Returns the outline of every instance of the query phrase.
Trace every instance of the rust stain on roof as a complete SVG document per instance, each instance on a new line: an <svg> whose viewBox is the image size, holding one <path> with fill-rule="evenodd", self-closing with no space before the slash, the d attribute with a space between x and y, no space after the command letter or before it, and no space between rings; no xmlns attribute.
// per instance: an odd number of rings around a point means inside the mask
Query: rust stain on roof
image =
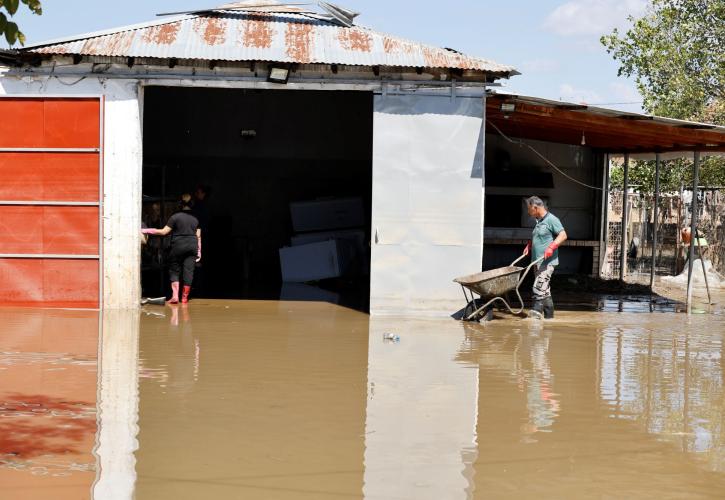
<svg viewBox="0 0 725 500"><path fill-rule="evenodd" d="M53 54L63 55L73 53L66 47L62 46L58 46L56 50L53 51Z"/></svg>
<svg viewBox="0 0 725 500"><path fill-rule="evenodd" d="M134 31L107 36L89 39L84 42L81 53L85 54L100 55L124 55L130 50L134 37Z"/></svg>
<svg viewBox="0 0 725 500"><path fill-rule="evenodd" d="M311 58L314 30L314 26L306 23L289 23L285 34L286 48L287 55L295 61L302 63L312 63Z"/></svg>
<svg viewBox="0 0 725 500"><path fill-rule="evenodd" d="M371 52L372 46L372 36L364 31L356 29L350 29L346 30L340 30L338 34L338 39L344 49L348 50L364 52Z"/></svg>
<svg viewBox="0 0 725 500"><path fill-rule="evenodd" d="M273 25L267 21L261 20L250 19L244 26L242 34L242 45L249 47L269 49L272 45L273 39L275 32Z"/></svg>
<svg viewBox="0 0 725 500"><path fill-rule="evenodd" d="M426 66L442 68L458 68L464 66L462 58L460 55L452 52L448 52L442 49L435 49L427 47L423 49L423 54Z"/></svg>
<svg viewBox="0 0 725 500"><path fill-rule="evenodd" d="M193 27L194 31L201 36L208 45L222 45L226 40L226 26L227 22L225 19L221 19L214 17L201 17L193 20Z"/></svg>
<svg viewBox="0 0 725 500"><path fill-rule="evenodd" d="M262 61L295 62L301 64L319 63L368 66L373 65L404 67L460 68L509 73L515 71L512 67L387 35L358 27L346 28L303 14L288 13L232 11L195 16L184 16L178 19L125 27L63 39L25 50L32 53L51 54L67 53L106 56L200 59L234 61Z"/></svg>
<svg viewBox="0 0 725 500"><path fill-rule="evenodd" d="M170 23L149 28L144 34L142 39L146 43L151 43L161 45L169 45L175 42L179 31L181 27L181 23Z"/></svg>
<svg viewBox="0 0 725 500"><path fill-rule="evenodd" d="M409 55L415 53L415 48L412 43L407 42L387 36L383 37L383 49L386 54L402 54Z"/></svg>

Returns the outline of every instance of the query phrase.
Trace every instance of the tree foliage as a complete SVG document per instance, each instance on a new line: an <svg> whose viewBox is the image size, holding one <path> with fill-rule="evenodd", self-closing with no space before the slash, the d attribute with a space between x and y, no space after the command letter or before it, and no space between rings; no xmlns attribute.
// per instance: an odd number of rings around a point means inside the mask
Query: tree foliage
<svg viewBox="0 0 725 500"><path fill-rule="evenodd" d="M4 35L10 47L16 43L25 44L25 35L19 29L16 23L9 20L5 12L10 16L14 16L23 3L33 14L42 15L42 9L40 0L0 0L0 35Z"/></svg>
<svg viewBox="0 0 725 500"><path fill-rule="evenodd" d="M662 162L660 172L660 191L672 193L678 192L682 184L687 189L691 189L694 173L692 159L683 159L671 160ZM656 167L654 161L635 161L630 164L629 175L629 184L633 190L644 193L650 193L654 191ZM699 187L725 187L725 169L723 165L723 159L718 157L705 157L701 159L699 177ZM623 165L620 163L612 165L610 179L611 186L618 189L623 187L624 172Z"/></svg>
<svg viewBox="0 0 725 500"><path fill-rule="evenodd" d="M725 125L725 0L652 0L644 16L638 19L630 18L633 26L623 35L617 29L601 38L601 42L620 65L618 74L634 78L644 101L643 107L647 112L661 116ZM681 183L691 186L693 178L692 160L679 160L663 163L661 182L663 191L678 191ZM725 186L725 159L710 157L701 162L700 185ZM654 179L654 162L633 162L630 169L630 183L638 185L641 191L653 191ZM622 166L617 166L612 169L612 186L622 185L623 175Z"/></svg>
<svg viewBox="0 0 725 500"><path fill-rule="evenodd" d="M652 0L646 15L639 19L630 18L633 26L623 36L615 29L611 34L602 37L601 41L609 53L620 63L619 74L635 78L638 88L644 99L644 108L650 113L663 116L724 124L725 110L723 103L725 94L725 0Z"/></svg>

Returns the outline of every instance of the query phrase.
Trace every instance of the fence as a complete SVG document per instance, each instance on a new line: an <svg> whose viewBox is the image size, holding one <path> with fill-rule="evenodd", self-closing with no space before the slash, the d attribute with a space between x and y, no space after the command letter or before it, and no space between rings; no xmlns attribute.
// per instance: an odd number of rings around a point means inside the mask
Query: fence
<svg viewBox="0 0 725 500"><path fill-rule="evenodd" d="M684 191L680 193L660 195L658 214L658 230L654 263L656 275L676 275L681 272L686 261L688 248L682 241L681 228L690 227L692 204L692 192ZM652 268L652 239L654 224L654 195L630 192L627 196L628 223L626 247L626 275L649 274ZM718 188L705 188L698 191L698 232L700 237L705 238L707 245L702 248L705 259L709 259L720 274L725 274L725 192ZM620 257L623 234L622 227L623 194L621 190L612 190L609 194L608 219L606 245L601 274L602 278L613 279L620 277Z"/></svg>

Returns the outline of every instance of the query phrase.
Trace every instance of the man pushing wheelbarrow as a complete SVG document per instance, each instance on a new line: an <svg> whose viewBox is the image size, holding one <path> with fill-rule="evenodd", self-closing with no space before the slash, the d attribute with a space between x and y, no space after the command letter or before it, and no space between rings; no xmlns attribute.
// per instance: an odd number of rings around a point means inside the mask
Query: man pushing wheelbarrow
<svg viewBox="0 0 725 500"><path fill-rule="evenodd" d="M536 219L536 224L532 232L532 238L524 250L523 255L514 261L510 266L459 278L453 280L461 285L467 304L462 316L463 320L476 321L492 318L493 307L495 303L500 302L513 314L521 314L525 308L519 291L519 287L531 269L535 267L535 279L533 289L533 302L530 317L550 319L554 317L554 306L550 288L550 281L558 261L558 247L567 239L567 235L559 219L547 211L544 203L539 197L533 196L526 200L529 215ZM521 307L517 310L512 309L505 297L510 291L515 291ZM525 268L517 267L516 263L531 254L531 264ZM480 295L477 300L474 294Z"/></svg>
<svg viewBox="0 0 725 500"><path fill-rule="evenodd" d="M558 256L558 248L568 237L560 220L546 209L544 202L539 197L533 196L526 200L529 215L536 219L536 224L532 232L532 239L524 250L524 255L531 255L532 263L544 258L536 267L533 294L532 316L550 319L554 317L554 305L550 289L550 281L556 267L559 263Z"/></svg>

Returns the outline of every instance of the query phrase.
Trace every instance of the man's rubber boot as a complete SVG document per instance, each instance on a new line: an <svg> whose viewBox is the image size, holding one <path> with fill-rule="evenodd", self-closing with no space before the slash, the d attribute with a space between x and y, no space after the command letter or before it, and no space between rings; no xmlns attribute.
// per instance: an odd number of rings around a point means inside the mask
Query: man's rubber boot
<svg viewBox="0 0 725 500"><path fill-rule="evenodd" d="M187 304L188 302L189 297L191 289L191 286L187 285L186 284L183 288L182 298L181 300L182 304Z"/></svg>
<svg viewBox="0 0 725 500"><path fill-rule="evenodd" d="M554 319L554 304L551 295L543 300L543 313L545 319Z"/></svg>
<svg viewBox="0 0 725 500"><path fill-rule="evenodd" d="M170 299L167 303L172 304L178 304L179 302L179 288L180 284L177 280L176 282L171 282L172 295Z"/></svg>
<svg viewBox="0 0 725 500"><path fill-rule="evenodd" d="M543 317L544 305L543 301L539 300L534 300L531 310L529 312L529 318L540 319Z"/></svg>

